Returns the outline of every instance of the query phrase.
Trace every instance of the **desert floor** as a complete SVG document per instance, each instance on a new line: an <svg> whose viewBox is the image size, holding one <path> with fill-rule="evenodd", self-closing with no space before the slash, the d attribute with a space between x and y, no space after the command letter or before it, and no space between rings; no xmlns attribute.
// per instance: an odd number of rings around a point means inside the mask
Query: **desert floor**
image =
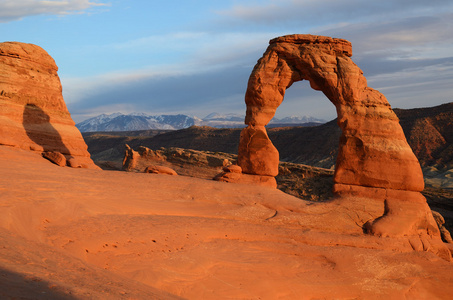
<svg viewBox="0 0 453 300"><path fill-rule="evenodd" d="M360 199L352 199L347 204L334 201L319 203L307 202L270 188L225 183L188 177L67 168L55 166L35 153L0 145L0 298L39 299L170 299L174 298L201 299L449 299L453 293L453 265L429 252L414 252L404 239L379 238L363 234L361 225L368 218Z"/></svg>

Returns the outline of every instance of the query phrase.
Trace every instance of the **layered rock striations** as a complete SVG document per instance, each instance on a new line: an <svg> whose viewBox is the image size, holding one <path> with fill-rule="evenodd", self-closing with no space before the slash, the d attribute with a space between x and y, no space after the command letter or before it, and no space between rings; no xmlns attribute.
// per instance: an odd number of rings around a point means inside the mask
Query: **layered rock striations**
<svg viewBox="0 0 453 300"><path fill-rule="evenodd" d="M341 184L419 191L423 190L423 178L418 161L407 143L397 118L386 99L381 93L368 87L363 72L349 59L352 55L351 44L345 40L319 36L305 35L292 35L272 39L266 52L256 65L250 77L245 98L247 109L246 120L247 128L243 130L239 150L240 155L239 159L245 173L275 176L275 166L268 166L269 157L273 163L277 155L276 150L265 151L271 155L262 159L251 159L250 156L260 152L261 148L272 148L268 143L264 146L265 125L271 120L282 101L286 90L296 81L308 80L312 88L322 91L336 107L338 115L338 124L342 131L339 150L339 156L336 167L335 182ZM397 168L387 168L390 161Z"/></svg>
<svg viewBox="0 0 453 300"><path fill-rule="evenodd" d="M75 125L68 111L62 96L62 87L57 73L58 68L50 55L37 45L14 42L0 43L0 144L41 152L57 152L62 154L66 157L68 165L75 167L97 168L91 160L85 143L81 134Z"/></svg>
<svg viewBox="0 0 453 300"><path fill-rule="evenodd" d="M277 109L284 99L285 92L295 81L308 80L312 88L323 92L336 108L338 117L338 125L342 130L334 178L334 193L340 198L346 200L352 197L381 202L381 211L370 212L371 217L363 226L368 233L383 236L419 236L422 241L422 246L417 242L411 242L415 250L429 248L430 241L435 244L440 240L438 230L425 199L419 192L424 188L423 174L419 163L407 142L398 119L387 100L381 93L367 86L367 81L359 67L351 60L352 50L351 44L346 40L314 35L290 35L273 39L263 56L255 66L249 79L245 100L247 108L245 122L247 126L241 133L238 155L238 164L244 173L259 176L276 176L278 172L278 152L269 139L265 127L273 117ZM439 244L438 251L446 251Z"/></svg>

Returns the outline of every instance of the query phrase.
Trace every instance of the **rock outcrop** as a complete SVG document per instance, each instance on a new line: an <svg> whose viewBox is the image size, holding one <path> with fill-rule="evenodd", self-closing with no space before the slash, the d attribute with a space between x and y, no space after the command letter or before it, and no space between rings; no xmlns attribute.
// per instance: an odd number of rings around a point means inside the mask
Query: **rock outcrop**
<svg viewBox="0 0 453 300"><path fill-rule="evenodd" d="M137 162L140 156L138 152L134 151L130 146L126 144L125 147L125 153L122 165L122 170L127 171L131 171L135 169L137 165Z"/></svg>
<svg viewBox="0 0 453 300"><path fill-rule="evenodd" d="M122 169L131 172L145 172L151 166L158 168L163 168L159 172L166 169L172 169L179 175L211 179L221 171L224 166L230 165L236 160L237 156L232 154L217 152L192 150L173 147L171 148L162 148L157 150L153 150L143 146L139 146L136 151L126 144L126 149L123 160Z"/></svg>
<svg viewBox="0 0 453 300"><path fill-rule="evenodd" d="M62 87L57 72L58 68L50 55L37 45L14 42L0 43L0 144L41 152L58 152L62 154L76 166L91 168L97 168L91 159L82 136L70 116L62 96Z"/></svg>
<svg viewBox="0 0 453 300"><path fill-rule="evenodd" d="M62 154L58 152L52 152L48 151L42 153L42 156L50 161L55 164L62 167L67 165L67 161L65 156Z"/></svg>
<svg viewBox="0 0 453 300"><path fill-rule="evenodd" d="M442 240L447 243L452 244L453 244L453 240L450 233L446 227L444 226L445 222L445 220L443 216L438 212L433 210L432 213L435 220L441 233Z"/></svg>
<svg viewBox="0 0 453 300"><path fill-rule="evenodd" d="M398 237L406 236L419 237L423 246L411 241L415 250L436 248L445 257L449 256L441 244L439 231L424 197L420 193L424 187L423 174L419 163L407 142L398 119L387 100L380 92L369 87L362 71L351 61L352 51L351 44L346 40L314 35L290 35L273 39L263 56L255 66L249 79L245 100L247 108L245 122L247 126L241 133L238 155L238 163L244 173L257 176L276 176L278 172L278 152L268 137L265 127L273 117L284 97L285 92L295 81L308 80L312 88L323 92L336 108L338 116L337 122L342 131L334 178L334 194L346 201L352 197L381 202L382 211L370 212L371 218L362 224L367 232L375 235Z"/></svg>
<svg viewBox="0 0 453 300"><path fill-rule="evenodd" d="M144 171L144 173L161 174L170 175L174 175L172 176L179 175L174 170L168 167L152 165L153 166L148 166Z"/></svg>
<svg viewBox="0 0 453 300"><path fill-rule="evenodd" d="M258 175L252 175L243 173L241 167L237 165L231 165L223 168L223 172L216 175L213 179L217 181L228 182L240 183L247 184L251 184L270 187L273 188L277 188L277 182L274 176Z"/></svg>

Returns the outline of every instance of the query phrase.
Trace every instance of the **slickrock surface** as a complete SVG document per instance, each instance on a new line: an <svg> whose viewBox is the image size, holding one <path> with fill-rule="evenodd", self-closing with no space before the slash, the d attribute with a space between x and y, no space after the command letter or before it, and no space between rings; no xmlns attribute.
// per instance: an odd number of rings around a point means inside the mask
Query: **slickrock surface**
<svg viewBox="0 0 453 300"><path fill-rule="evenodd" d="M68 158L72 158L73 164L90 168L96 168L90 157L81 134L72 120L64 102L62 94L62 87L57 73L58 69L53 59L39 46L15 42L0 43L0 144L7 145L40 152L49 151L61 152Z"/></svg>
<svg viewBox="0 0 453 300"><path fill-rule="evenodd" d="M231 184L181 176L151 175L141 173L62 168L43 160L39 154L0 145L0 215L0 273L0 297L36 298L38 292L43 298L76 299L98 298L111 299L171 299L168 293L189 299L449 299L453 291L453 265L427 249L415 251L405 238L378 237L362 234L362 224L382 212L377 202L364 203L362 198L350 198L347 202L336 201L317 203L303 201L275 189L237 184Z"/></svg>

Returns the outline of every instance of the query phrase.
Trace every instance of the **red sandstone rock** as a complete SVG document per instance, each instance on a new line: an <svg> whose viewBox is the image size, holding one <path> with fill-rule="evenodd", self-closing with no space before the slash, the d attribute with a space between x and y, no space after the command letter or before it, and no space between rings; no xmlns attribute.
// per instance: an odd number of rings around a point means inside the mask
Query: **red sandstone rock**
<svg viewBox="0 0 453 300"><path fill-rule="evenodd" d="M42 156L50 161L55 164L59 166L66 166L67 161L65 156L62 154L58 152L52 152L48 151L42 153Z"/></svg>
<svg viewBox="0 0 453 300"><path fill-rule="evenodd" d="M73 168L88 168L88 166L86 165L77 158L72 157L68 159L67 160L67 165Z"/></svg>
<svg viewBox="0 0 453 300"><path fill-rule="evenodd" d="M229 173L242 173L242 168L240 166L236 165L230 165L223 168L223 170L224 172Z"/></svg>
<svg viewBox="0 0 453 300"><path fill-rule="evenodd" d="M253 70L248 83L245 100L247 106L246 123L250 127L243 130L245 137L252 127L266 125L273 117L278 106L282 103L285 92L295 81L308 80L312 88L322 91L336 107L338 114L338 124L343 132L340 142L335 178L336 183L418 191L424 190L423 177L419 163L409 146L397 118L386 99L381 93L368 87L363 73L350 58L352 52L350 43L346 40L310 35L292 35L272 39L268 48ZM258 162L259 167L249 167L253 159L245 153L249 153L250 139L244 138L240 142L238 163L246 173L263 175L262 169L275 169L277 164L275 160L268 161L265 166ZM259 153L260 149L271 148L271 142L260 141L260 145L252 143L253 151ZM265 129L261 137L267 136Z"/></svg>
<svg viewBox="0 0 453 300"><path fill-rule="evenodd" d="M249 126L241 131L240 144L238 152L238 165L242 168L242 172L250 174L269 176L277 176L278 174L279 153L270 140L264 126Z"/></svg>
<svg viewBox="0 0 453 300"><path fill-rule="evenodd" d="M444 225L445 224L445 220L442 215L438 212L436 211L432 211L432 214L437 224L440 231L441 236L443 241L447 243L453 244L453 240L450 233Z"/></svg>
<svg viewBox="0 0 453 300"><path fill-rule="evenodd" d="M41 151L53 151L60 152L68 158L75 157L89 168L98 168L91 159L82 136L72 119L63 100L61 83L57 74L58 69L53 59L39 46L15 42L0 43L0 144L17 147L28 150Z"/></svg>
<svg viewBox="0 0 453 300"><path fill-rule="evenodd" d="M277 183L275 177L271 176L253 175L235 172L226 171L228 172L223 172L217 175L213 179L217 181L232 183L236 183L249 184L263 186L273 188L277 188Z"/></svg>
<svg viewBox="0 0 453 300"><path fill-rule="evenodd" d="M291 35L273 39L263 56L255 66L249 79L245 99L247 107L245 123L249 126L242 131L238 152L238 165L242 167L244 173L259 175L277 176L278 172L278 153L267 136L265 127L274 115L278 106L282 103L286 89L297 81L308 80L313 89L322 91L335 107L338 115L338 124L342 131L334 178L335 185L334 190L338 198L360 197L366 202L378 201L383 206L383 216L367 221L366 228L369 233L381 236L410 236L411 245L417 250L426 248L414 246L416 240L425 245L426 239L421 234L427 235L431 238L430 249L445 258L449 256L440 240L440 233L423 196L419 193L424 187L423 175L418 161L407 142L397 117L383 95L369 87L363 73L350 59L352 55L351 44L345 40L313 35Z"/></svg>
<svg viewBox="0 0 453 300"><path fill-rule="evenodd" d="M453 292L453 265L427 252L414 252L408 238L384 238L362 234L361 224L368 218L383 215L378 201L365 202L358 198L316 203L301 200L274 189L266 189L250 185L223 184L184 176L148 176L144 174L106 171L94 172L55 167L31 153L0 146L0 192L1 196L0 215L0 275L0 298L14 298L35 299L39 293L45 298L89 298L172 299L171 295L163 293L148 293L151 287L177 295L181 299L450 299Z"/></svg>
<svg viewBox="0 0 453 300"><path fill-rule="evenodd" d="M273 188L277 188L277 184L276 180L273 176L244 174L241 167L237 165L230 165L223 168L223 172L216 175L213 179L217 181L233 183L237 183L250 184L264 186Z"/></svg>
<svg viewBox="0 0 453 300"><path fill-rule="evenodd" d="M163 174L170 175L179 175L174 170L168 167L162 166L156 166L152 165L154 166L148 166L144 171L144 173Z"/></svg>
<svg viewBox="0 0 453 300"><path fill-rule="evenodd" d="M132 149L129 145L125 144L125 154L122 165L122 169L125 171L131 171L136 167L140 154Z"/></svg>

